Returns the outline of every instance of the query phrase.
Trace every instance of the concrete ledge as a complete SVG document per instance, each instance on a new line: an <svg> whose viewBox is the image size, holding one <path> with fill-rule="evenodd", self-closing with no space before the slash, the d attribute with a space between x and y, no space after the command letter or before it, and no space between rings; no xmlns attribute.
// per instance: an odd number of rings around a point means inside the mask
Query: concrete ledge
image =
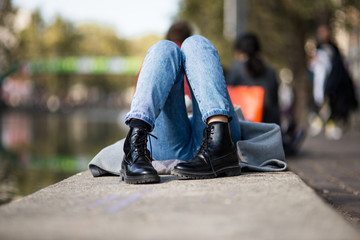
<svg viewBox="0 0 360 240"><path fill-rule="evenodd" d="M0 239L108 239L112 238L123 239L312 239L360 239L360 233L356 230L337 213L326 204L292 172L246 174L236 177L201 180L180 180L172 176L162 176L161 184L147 185L129 185L119 181L118 177L93 178L87 170L22 199L0 207Z"/></svg>

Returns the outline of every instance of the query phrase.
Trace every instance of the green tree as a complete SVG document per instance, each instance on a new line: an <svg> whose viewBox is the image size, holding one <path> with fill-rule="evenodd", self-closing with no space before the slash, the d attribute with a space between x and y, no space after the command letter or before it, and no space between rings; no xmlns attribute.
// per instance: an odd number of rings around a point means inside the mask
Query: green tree
<svg viewBox="0 0 360 240"><path fill-rule="evenodd" d="M233 55L232 52L232 44L224 38L223 33L223 23L224 5L223 0L210 0L205 2L196 0L182 0L180 3L180 10L179 8L178 18L184 20L188 21L193 24L197 28L195 30L200 34L206 37L217 47L222 63L225 68L229 65Z"/></svg>
<svg viewBox="0 0 360 240"><path fill-rule="evenodd" d="M18 59L38 59L51 58L65 56L115 56L120 55L124 56L130 54L128 43L129 42L118 38L114 30L110 28L94 24L83 24L79 26L74 26L74 24L58 16L56 17L54 21L48 25L45 24L38 10L32 14L32 20L29 26L19 34L20 43L18 49Z"/></svg>
<svg viewBox="0 0 360 240"><path fill-rule="evenodd" d="M3 75L6 75L14 61L14 52L16 47L18 43L14 32L13 25L14 20L16 12L16 9L13 8L10 0L1 0L0 3L0 81L3 77Z"/></svg>
<svg viewBox="0 0 360 240"><path fill-rule="evenodd" d="M78 43L80 39L80 35L75 28L72 23L68 21L63 19L59 16L57 16L52 24L45 29L44 34L42 38L42 41L46 50L46 52L42 54L48 57L66 56L73 55L77 51Z"/></svg>
<svg viewBox="0 0 360 240"><path fill-rule="evenodd" d="M132 39L131 42L130 46L131 48L131 55L134 56L138 56L145 57L147 50L154 44L158 41L162 39L161 37L154 35L147 35L149 36L144 36L137 39Z"/></svg>
<svg viewBox="0 0 360 240"><path fill-rule="evenodd" d="M85 24L78 26L74 26L74 24L58 16L49 24L45 24L39 12L35 11L32 15L32 20L28 27L18 34L20 43L17 52L17 57L20 61L25 60L43 60L71 56L125 56L131 53L131 49L128 45L128 41L117 38L115 31L111 28L93 24ZM119 81L118 77L102 75L90 76L55 74L43 74L35 77L37 86L47 93L65 96L70 86L78 82L83 82L87 85L97 85L100 89L115 90L114 86L121 87L128 85L128 78L120 78L125 81Z"/></svg>
<svg viewBox="0 0 360 240"><path fill-rule="evenodd" d="M38 10L36 10L31 17L31 21L28 27L21 32L20 32L18 37L19 41L19 45L17 49L17 59L21 60L28 59L37 59L42 58L46 54L46 50L43 42L43 38L46 28L45 24Z"/></svg>
<svg viewBox="0 0 360 240"><path fill-rule="evenodd" d="M81 38L77 45L76 55L95 56L126 56L130 54L128 41L118 38L114 29L106 26L102 26L95 24L91 24L87 23L81 25L76 28L77 32L80 34Z"/></svg>

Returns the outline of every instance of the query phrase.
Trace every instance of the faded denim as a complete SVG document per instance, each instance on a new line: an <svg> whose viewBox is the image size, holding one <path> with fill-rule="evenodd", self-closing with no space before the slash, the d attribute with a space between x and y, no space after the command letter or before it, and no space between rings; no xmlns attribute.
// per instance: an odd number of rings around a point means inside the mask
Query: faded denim
<svg viewBox="0 0 360 240"><path fill-rule="evenodd" d="M140 72L135 94L131 106L130 111L125 118L125 124L132 118L140 119L150 124L153 129L152 134L158 138L151 141L152 155L154 159L159 160L177 159L184 160L190 160L202 142L204 129L208 118L215 115L225 115L232 119L230 126L232 138L235 143L241 139L241 128L226 88L223 72L218 53L214 45L208 40L201 36L191 36L183 42L181 49L173 42L165 40L159 41L150 48L145 58ZM189 118L186 111L184 96L184 73L186 75L192 98L193 115Z"/></svg>

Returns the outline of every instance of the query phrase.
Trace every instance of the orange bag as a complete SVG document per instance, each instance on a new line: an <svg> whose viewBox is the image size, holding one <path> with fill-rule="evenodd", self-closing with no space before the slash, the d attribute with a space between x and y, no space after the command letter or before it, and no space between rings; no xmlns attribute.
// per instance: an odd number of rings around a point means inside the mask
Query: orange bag
<svg viewBox="0 0 360 240"><path fill-rule="evenodd" d="M265 91L263 87L259 86L227 86L228 91L233 105L237 105L240 106L245 118L245 120L255 122L261 122L263 113L264 99Z"/></svg>

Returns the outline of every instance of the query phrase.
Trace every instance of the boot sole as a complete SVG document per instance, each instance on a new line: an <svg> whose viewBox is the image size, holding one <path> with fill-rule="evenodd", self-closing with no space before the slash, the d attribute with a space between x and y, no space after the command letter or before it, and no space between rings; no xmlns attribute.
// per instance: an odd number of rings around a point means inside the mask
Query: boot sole
<svg viewBox="0 0 360 240"><path fill-rule="evenodd" d="M216 177L213 172L191 172L173 169L171 173L173 175L188 179L207 179L219 177L224 177L237 176L241 174L241 170L240 166L228 166L230 167L225 167L215 171L216 175Z"/></svg>
<svg viewBox="0 0 360 240"><path fill-rule="evenodd" d="M144 184L155 183L159 183L160 181L160 177L157 175L152 175L134 176L127 176L122 172L120 172L120 176L122 181L124 181L129 184Z"/></svg>

